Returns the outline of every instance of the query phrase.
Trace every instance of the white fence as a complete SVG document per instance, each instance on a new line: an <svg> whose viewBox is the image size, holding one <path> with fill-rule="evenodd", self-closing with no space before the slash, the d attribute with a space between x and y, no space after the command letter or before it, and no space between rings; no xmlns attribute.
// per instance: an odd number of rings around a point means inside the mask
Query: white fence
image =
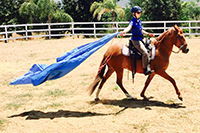
<svg viewBox="0 0 200 133"><path fill-rule="evenodd" d="M80 35L94 37L103 36L107 34L109 32L110 33L114 31L115 32L121 31L127 26L129 22L79 22L76 22L72 23L52 23L32 24L26 24L12 25L8 25L0 26L0 41L3 41L8 42L9 39L21 39L23 38L27 40L30 38L39 37L48 37L50 40L52 36L53 37L71 36ZM167 30L169 27L170 29L173 24L181 25L180 26L183 30L185 35L192 36L190 35L195 35L199 36L200 34L198 30L200 30L200 26L196 27L196 24L200 23L200 19L199 21L143 21L143 28L146 30L153 30L155 35L159 35L163 32ZM20 36L11 36L16 33L22 35ZM115 24L115 28L111 28L113 24ZM41 32L46 32L42 36ZM87 33L83 33L83 31L87 31ZM157 29L160 32L156 32ZM131 35L129 32L128 36ZM83 28L80 27L85 27ZM197 33L196 32L197 29Z"/></svg>

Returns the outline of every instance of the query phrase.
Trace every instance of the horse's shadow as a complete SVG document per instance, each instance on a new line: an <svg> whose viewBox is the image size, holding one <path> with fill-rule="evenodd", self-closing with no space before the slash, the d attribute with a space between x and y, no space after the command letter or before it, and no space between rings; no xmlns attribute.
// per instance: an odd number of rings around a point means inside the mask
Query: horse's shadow
<svg viewBox="0 0 200 133"><path fill-rule="evenodd" d="M131 99L114 100L107 100L109 99L105 100L95 101L90 102L90 104L95 104L102 103L104 105L111 105L127 108L144 108L148 110L151 110L151 107L160 107L175 108L175 109L182 108L186 108L186 106L183 106L182 103L165 103L160 101L154 100L149 100L151 99L147 100L137 99L129 100Z"/></svg>
<svg viewBox="0 0 200 133"><path fill-rule="evenodd" d="M44 112L35 110L23 112L23 113L18 114L10 116L8 116L8 118L19 117L23 117L27 116L26 119L27 120L37 120L43 118L47 118L51 119L65 117L65 118L74 117L78 117L76 118L82 117L101 116L112 115L116 115L128 108L144 108L148 110L151 110L151 107L165 107L178 109L179 108L184 108L186 107L181 104L183 103L165 103L160 101L152 100L143 100L137 99L131 100L127 99L117 100L112 100L104 99L106 100L101 100L97 102L93 101L89 102L91 104L96 104L101 103L104 105L112 105L116 106L123 107L123 109L117 112L113 113L109 113L105 114L104 113L86 112L75 111L63 110L59 110L56 112Z"/></svg>
<svg viewBox="0 0 200 133"><path fill-rule="evenodd" d="M33 111L28 111L18 114L10 116L8 116L8 118L19 117L23 117L27 116L26 119L27 120L37 120L43 118L47 118L51 119L65 117L65 118L72 117L78 117L76 118L83 117L99 116L110 115L108 114L97 113L87 112L72 111L64 110L59 110L56 112L46 112L46 113L41 111L31 110Z"/></svg>

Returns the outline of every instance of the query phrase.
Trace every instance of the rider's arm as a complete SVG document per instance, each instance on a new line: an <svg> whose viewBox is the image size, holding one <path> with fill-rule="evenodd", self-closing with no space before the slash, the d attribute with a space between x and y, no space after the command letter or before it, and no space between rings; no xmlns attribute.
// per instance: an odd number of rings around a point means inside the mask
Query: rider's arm
<svg viewBox="0 0 200 133"><path fill-rule="evenodd" d="M131 30L132 26L130 25L124 29L121 33L122 36L125 36L127 32L129 32Z"/></svg>
<svg viewBox="0 0 200 133"><path fill-rule="evenodd" d="M149 36L154 37L154 34L146 32L145 30L140 31L145 35Z"/></svg>

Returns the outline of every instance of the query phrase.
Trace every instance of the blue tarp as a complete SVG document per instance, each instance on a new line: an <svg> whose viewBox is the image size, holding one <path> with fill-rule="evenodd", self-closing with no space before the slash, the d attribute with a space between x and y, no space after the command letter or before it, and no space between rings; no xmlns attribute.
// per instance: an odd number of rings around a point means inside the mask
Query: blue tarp
<svg viewBox="0 0 200 133"><path fill-rule="evenodd" d="M10 85L29 84L33 84L34 86L39 85L48 80L52 80L63 77L65 75L71 71L79 65L91 55L96 51L103 46L113 38L120 33L118 31L117 33L109 34L94 42L83 45L63 54L62 56L57 58L57 62L53 64L49 65L43 64L34 64L30 70L23 76L17 78L9 84L12 84Z"/></svg>

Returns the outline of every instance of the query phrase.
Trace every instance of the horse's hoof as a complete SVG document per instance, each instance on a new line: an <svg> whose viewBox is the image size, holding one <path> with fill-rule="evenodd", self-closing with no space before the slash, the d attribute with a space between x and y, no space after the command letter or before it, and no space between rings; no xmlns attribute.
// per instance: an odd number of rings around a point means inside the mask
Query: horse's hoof
<svg viewBox="0 0 200 133"><path fill-rule="evenodd" d="M183 100L182 96L177 97L179 98L179 100L183 101Z"/></svg>
<svg viewBox="0 0 200 133"><path fill-rule="evenodd" d="M137 98L131 97L126 98L129 100L137 100Z"/></svg>
<svg viewBox="0 0 200 133"><path fill-rule="evenodd" d="M99 98L95 98L95 100L97 103L100 99Z"/></svg>
<svg viewBox="0 0 200 133"><path fill-rule="evenodd" d="M149 101L149 98L143 97L144 102L145 101Z"/></svg>

